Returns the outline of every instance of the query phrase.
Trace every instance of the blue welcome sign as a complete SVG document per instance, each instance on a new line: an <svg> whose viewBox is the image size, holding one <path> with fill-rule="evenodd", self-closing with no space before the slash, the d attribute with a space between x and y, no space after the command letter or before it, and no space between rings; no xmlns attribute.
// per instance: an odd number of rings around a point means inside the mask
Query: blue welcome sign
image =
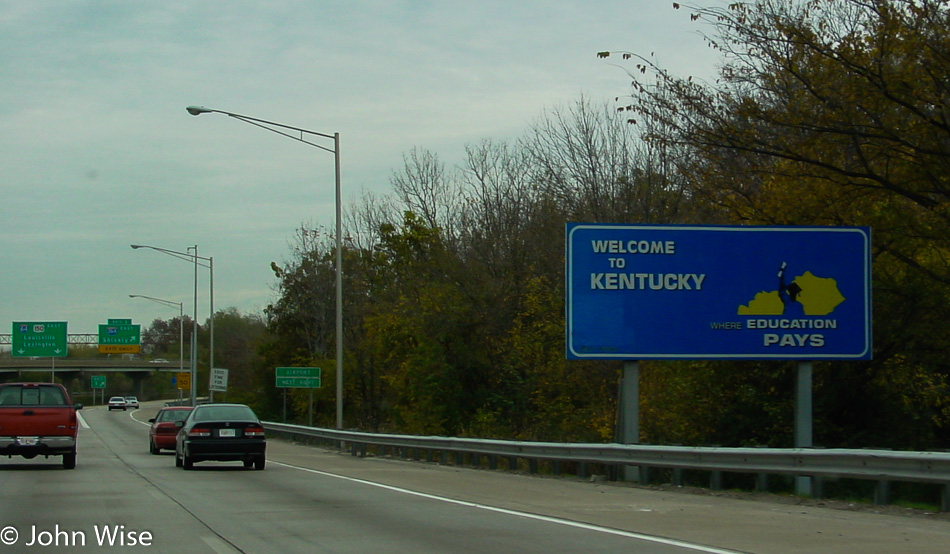
<svg viewBox="0 0 950 554"><path fill-rule="evenodd" d="M870 359L872 354L871 333L871 295L870 228L861 227L635 225L568 223L566 229L566 354L569 359L778 359L798 360Z"/></svg>

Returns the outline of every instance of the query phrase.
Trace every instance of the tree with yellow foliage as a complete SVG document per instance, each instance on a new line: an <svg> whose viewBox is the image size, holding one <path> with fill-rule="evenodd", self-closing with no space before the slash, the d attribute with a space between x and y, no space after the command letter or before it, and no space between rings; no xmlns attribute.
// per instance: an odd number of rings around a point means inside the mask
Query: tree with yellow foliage
<svg viewBox="0 0 950 554"><path fill-rule="evenodd" d="M873 440L899 447L950 445L946 353L950 343L950 220L950 6L945 0L759 0L710 8L689 7L691 19L707 23L715 30L707 40L724 55L718 81L713 84L672 76L645 57L625 53L634 83L629 122L648 122L651 131L643 136L655 144L684 151L679 171L693 177L693 194L719 207L731 222L745 224L870 225L873 233L875 361L864 364L830 364L820 366L831 373L817 382L829 389L816 391L816 422L828 414L826 442L858 440L853 430L880 427ZM816 440L822 441L822 429L816 429ZM907 434L906 425L921 427ZM902 386L914 380L920 387Z"/></svg>

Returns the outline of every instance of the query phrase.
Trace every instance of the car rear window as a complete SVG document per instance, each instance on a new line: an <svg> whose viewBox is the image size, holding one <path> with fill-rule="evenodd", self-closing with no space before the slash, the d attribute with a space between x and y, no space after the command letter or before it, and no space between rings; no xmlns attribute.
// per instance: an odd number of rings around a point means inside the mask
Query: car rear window
<svg viewBox="0 0 950 554"><path fill-rule="evenodd" d="M191 410L164 410L160 412L157 418L157 421L162 422L167 422L184 421L188 416Z"/></svg>
<svg viewBox="0 0 950 554"><path fill-rule="evenodd" d="M251 409L245 406L209 406L196 408L194 417L195 421L258 421L257 417Z"/></svg>
<svg viewBox="0 0 950 554"><path fill-rule="evenodd" d="M14 385L0 388L0 406L62 406L68 404L62 390L58 387L46 386L33 386L27 387Z"/></svg>

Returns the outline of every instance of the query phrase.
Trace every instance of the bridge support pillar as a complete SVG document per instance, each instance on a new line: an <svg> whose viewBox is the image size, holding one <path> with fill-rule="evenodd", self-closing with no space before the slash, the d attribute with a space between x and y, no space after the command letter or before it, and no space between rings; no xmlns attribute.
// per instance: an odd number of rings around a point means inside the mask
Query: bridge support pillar
<svg viewBox="0 0 950 554"><path fill-rule="evenodd" d="M133 384L133 394L139 397L145 396L143 393L144 389L144 381L149 377L149 373L142 373L136 372L130 374Z"/></svg>

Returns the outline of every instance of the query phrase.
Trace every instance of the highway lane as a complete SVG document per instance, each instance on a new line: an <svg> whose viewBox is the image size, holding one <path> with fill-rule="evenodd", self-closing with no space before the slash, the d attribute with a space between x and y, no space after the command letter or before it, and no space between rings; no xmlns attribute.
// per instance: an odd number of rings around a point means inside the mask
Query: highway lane
<svg viewBox="0 0 950 554"><path fill-rule="evenodd" d="M4 492L0 510L0 538L12 551L85 549L106 550L135 542L137 548L168 552L611 552L637 551L647 553L726 552L672 541L518 513L433 494L419 494L407 489L300 469L281 462L279 452L269 459L266 471L244 470L239 463L198 463L192 472L175 468L173 455L149 455L147 448L147 427L139 422L156 411L149 407L134 414L89 407L81 412L89 427L82 429L76 470L62 470L58 459L4 460L0 465L0 486ZM343 456L323 454L337 461L360 462ZM104 540L104 529L120 534ZM389 464L399 474L401 464Z"/></svg>
<svg viewBox="0 0 950 554"><path fill-rule="evenodd" d="M214 551L210 546L223 544L207 526L186 511L147 477L166 464L167 460L153 460L131 455L136 450L144 450L143 428L123 412L108 414L100 407L79 412L95 422L95 429L81 428L76 470L63 470L59 458L25 460L21 458L2 459L0 466L0 488L2 495L0 506L0 552L71 551L81 546L86 550L110 550L121 546L166 551L192 552L197 540L209 545L205 551Z"/></svg>
<svg viewBox="0 0 950 554"><path fill-rule="evenodd" d="M614 485L543 478L377 458L357 458L271 439L266 471L246 471L237 463L197 463L193 472L176 468L171 453L153 457L147 450L147 427L141 423L157 410L148 405L131 414L89 407L81 412L90 427L82 430L76 471L62 470L58 459L0 459L0 541L8 527L16 530L20 539L14 547L0 546L0 551L29 552L34 528L66 542L85 536L86 550L107 550L112 547L95 548L104 527L122 526L126 541L151 533L150 545L133 548L163 552L624 552L676 554L699 552L945 552L950 540L950 523L659 492ZM69 549L61 542L43 550Z"/></svg>

